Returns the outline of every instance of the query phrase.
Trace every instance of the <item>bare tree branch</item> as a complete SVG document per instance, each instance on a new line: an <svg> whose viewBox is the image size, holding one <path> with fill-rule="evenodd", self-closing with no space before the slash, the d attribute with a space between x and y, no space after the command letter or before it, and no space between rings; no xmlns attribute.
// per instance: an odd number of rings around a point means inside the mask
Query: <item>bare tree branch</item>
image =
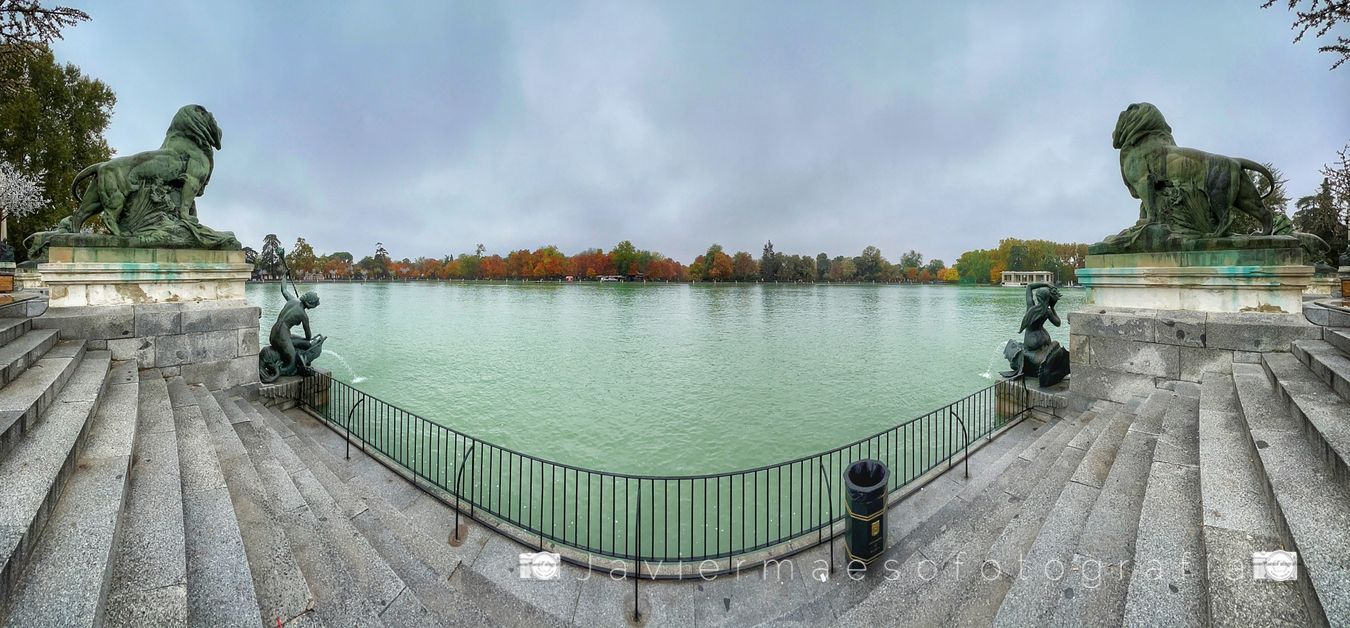
<svg viewBox="0 0 1350 628"><path fill-rule="evenodd" d="M1286 0L1288 10L1295 12L1296 20L1290 29L1299 31L1293 41L1298 44L1309 32L1313 33L1313 38L1320 39L1329 33L1337 24L1350 23L1350 0ZM1330 68L1335 69L1350 60L1350 38L1339 34L1333 43L1319 46L1318 51L1340 56ZM1266 10L1277 4L1278 0L1267 0L1261 7ZM1299 9L1300 5L1306 5L1306 9Z"/></svg>

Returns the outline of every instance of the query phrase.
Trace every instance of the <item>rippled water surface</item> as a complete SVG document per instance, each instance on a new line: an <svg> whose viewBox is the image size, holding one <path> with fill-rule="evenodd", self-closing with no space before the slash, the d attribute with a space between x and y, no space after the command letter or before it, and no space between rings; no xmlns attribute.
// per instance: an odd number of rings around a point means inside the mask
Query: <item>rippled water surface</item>
<svg viewBox="0 0 1350 628"><path fill-rule="evenodd" d="M432 283L300 284L321 294L322 306L310 312L314 332L330 336L319 364L363 391L479 438L556 461L606 470L641 473L698 473L731 470L786 460L860 438L947 403L989 384L987 372L1008 367L1000 358L1001 343L1014 336L1026 305L1021 289L938 286L850 285L478 284ZM277 284L250 284L247 298L263 308L264 332L282 303ZM1066 326L1051 333L1067 345L1067 315L1082 303L1083 292L1066 289L1058 309Z"/></svg>

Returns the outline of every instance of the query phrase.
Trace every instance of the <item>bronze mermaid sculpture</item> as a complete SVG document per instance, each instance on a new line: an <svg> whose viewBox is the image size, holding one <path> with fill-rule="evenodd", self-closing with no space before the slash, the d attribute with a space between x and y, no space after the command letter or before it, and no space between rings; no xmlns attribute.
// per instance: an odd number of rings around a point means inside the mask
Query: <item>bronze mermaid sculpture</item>
<svg viewBox="0 0 1350 628"><path fill-rule="evenodd" d="M1005 377L1015 380L1027 377L1037 377L1042 388L1052 386L1064 380L1069 374L1069 353L1056 341L1052 340L1044 326L1047 321L1058 327L1062 322L1054 308L1061 295L1057 288L1051 284L1038 282L1027 285L1026 291L1027 309L1018 332L1024 332L1023 341L1009 340L1004 348L1004 357L1009 360L1011 371L1001 373Z"/></svg>

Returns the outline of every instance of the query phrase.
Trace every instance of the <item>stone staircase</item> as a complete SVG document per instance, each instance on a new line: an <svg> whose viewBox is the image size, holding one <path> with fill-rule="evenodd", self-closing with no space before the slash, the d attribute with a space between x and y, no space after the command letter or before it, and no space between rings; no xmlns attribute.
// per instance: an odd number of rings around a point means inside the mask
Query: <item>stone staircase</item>
<svg viewBox="0 0 1350 628"><path fill-rule="evenodd" d="M87 351L83 340L59 340L57 331L34 329L30 318L0 319L0 479L0 538L3 542L3 578L0 582L0 625L171 625L254 626L263 625L396 626L483 623L483 614L448 583L459 564L457 549L416 524L373 489L353 480L351 469L306 436L297 436L292 419L262 404L239 397L249 391L214 391L148 372L142 380L134 362L111 361L108 351Z"/></svg>
<svg viewBox="0 0 1350 628"><path fill-rule="evenodd" d="M1290 353L1263 353L1259 363L1233 363L1230 369L1204 373L1200 384L1172 381L1123 405L1100 401L1071 421L1062 421L1041 439L1052 443L1027 464L1011 466L975 500L959 502L921 525L886 556L899 563L898 577L881 584L839 616L839 625L899 622L920 625L1350 625L1350 373L1350 329L1326 327L1323 340L1295 340ZM1293 583L1253 579L1252 552L1278 550L1298 552L1299 575Z"/></svg>

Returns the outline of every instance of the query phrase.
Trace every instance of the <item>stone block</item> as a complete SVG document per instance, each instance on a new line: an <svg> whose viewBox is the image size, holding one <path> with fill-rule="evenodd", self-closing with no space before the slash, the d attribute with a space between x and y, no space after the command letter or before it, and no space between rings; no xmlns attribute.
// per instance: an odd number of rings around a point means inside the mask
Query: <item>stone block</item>
<svg viewBox="0 0 1350 628"><path fill-rule="evenodd" d="M238 356L238 341L237 330L225 330L191 333L158 337L155 350L156 354L155 367L181 366L187 364L230 359Z"/></svg>
<svg viewBox="0 0 1350 628"><path fill-rule="evenodd" d="M1306 339L1321 339L1321 328L1308 323L1300 314L1271 314L1255 312L1220 313L1211 312L1207 315L1205 348L1255 352L1288 351L1293 340Z"/></svg>
<svg viewBox="0 0 1350 628"><path fill-rule="evenodd" d="M1069 320L1072 333L1086 336L1112 338L1148 342L1154 342L1154 319L1156 312L1152 310L1134 310L1123 308L1094 308L1087 310L1070 313Z"/></svg>
<svg viewBox="0 0 1350 628"><path fill-rule="evenodd" d="M181 320L182 304L172 303L164 303L162 304L141 304L133 306L135 313L135 333L137 337L172 335L182 333Z"/></svg>
<svg viewBox="0 0 1350 628"><path fill-rule="evenodd" d="M1074 370L1070 382L1071 394L1092 399L1102 399L1124 404L1136 395L1147 396L1157 388L1155 377L1146 375L1109 370L1093 365Z"/></svg>
<svg viewBox="0 0 1350 628"><path fill-rule="evenodd" d="M244 301L237 301L203 304L184 304L182 312L182 332L187 333L229 329L234 330L246 328L258 329L261 311L259 307L250 305Z"/></svg>
<svg viewBox="0 0 1350 628"><path fill-rule="evenodd" d="M1192 347L1205 347L1205 325L1207 318L1206 313L1202 312L1174 310L1163 310L1157 312L1155 319L1155 341L1161 343Z"/></svg>
<svg viewBox="0 0 1350 628"><path fill-rule="evenodd" d="M189 384L202 384L209 390L215 391L258 382L258 364L256 355L236 357L230 359L183 364L180 368L180 373L184 381Z"/></svg>
<svg viewBox="0 0 1350 628"><path fill-rule="evenodd" d="M1092 339L1090 346L1090 364L1095 367L1128 373L1175 379L1180 375L1179 346L1146 342L1140 342L1103 337Z"/></svg>
<svg viewBox="0 0 1350 628"><path fill-rule="evenodd" d="M1200 382L1202 374L1208 372L1231 374L1235 351L1220 349L1209 349L1189 347L1180 347L1180 354L1181 369L1179 379L1191 382Z"/></svg>
<svg viewBox="0 0 1350 628"><path fill-rule="evenodd" d="M1233 351L1233 363L1260 364L1260 352L1237 351Z"/></svg>
<svg viewBox="0 0 1350 628"><path fill-rule="evenodd" d="M108 348L112 355L112 360L134 360L139 369L154 368L156 357L155 344L156 338L152 337L139 338L115 339L108 341Z"/></svg>
<svg viewBox="0 0 1350 628"><path fill-rule="evenodd" d="M238 347L236 352L238 356L256 356L260 351L260 338L257 330L250 328L242 328L236 331L238 338Z"/></svg>
<svg viewBox="0 0 1350 628"><path fill-rule="evenodd" d="M134 309L129 305L121 306L88 306L64 308L49 308L45 314L33 320L33 329L58 329L62 339L107 340L117 338L129 338L135 336Z"/></svg>
<svg viewBox="0 0 1350 628"><path fill-rule="evenodd" d="M1071 333L1069 351L1071 368L1075 368L1080 365L1086 365L1090 364L1090 337Z"/></svg>

